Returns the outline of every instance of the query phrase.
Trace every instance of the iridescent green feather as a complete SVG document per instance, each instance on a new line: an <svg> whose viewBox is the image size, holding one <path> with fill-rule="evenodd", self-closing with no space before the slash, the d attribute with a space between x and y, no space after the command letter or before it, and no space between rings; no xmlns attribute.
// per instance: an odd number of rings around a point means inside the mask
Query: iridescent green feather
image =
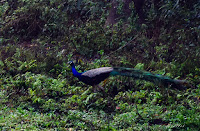
<svg viewBox="0 0 200 131"><path fill-rule="evenodd" d="M126 76L136 78L134 79L139 79L149 81L155 83L168 84L172 84L177 86L181 86L179 87L182 88L182 85L186 82L182 80L178 80L172 79L168 77L161 75L154 74L149 72L144 71L132 68L124 68L118 67L120 68L113 68L113 71L109 74L114 76L117 75Z"/></svg>

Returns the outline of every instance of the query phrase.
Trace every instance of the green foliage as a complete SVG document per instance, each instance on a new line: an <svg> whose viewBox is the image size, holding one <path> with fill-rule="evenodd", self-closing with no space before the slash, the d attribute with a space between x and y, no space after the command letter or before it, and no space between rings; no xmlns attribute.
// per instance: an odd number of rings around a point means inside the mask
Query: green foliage
<svg viewBox="0 0 200 131"><path fill-rule="evenodd" d="M37 69L42 67L38 60L30 60L30 58L23 62L20 56L29 57L26 55L26 50L22 50L19 48L14 48L13 55L3 59L0 62L1 69L0 90L1 108L0 129L28 129L32 130L43 129L78 129L91 130L100 129L105 130L109 129L116 130L122 129L139 130L153 129L157 130L178 129L189 129L198 130L200 119L198 114L199 110L199 88L186 90L187 91L178 91L171 89L162 89L148 83L138 81L131 83L131 79L129 85L124 84L129 80L125 78L110 78L110 82L105 85L105 93L101 92L93 93L93 89L74 79L70 74L70 66L65 64L55 64L52 68L51 72L47 73L43 72L37 74ZM109 66L108 59L103 59L101 60L96 60L92 63L88 64L81 62L81 67L78 68L88 67L84 69L94 68L102 66ZM167 63L157 63L158 65L154 69L160 69L157 67L165 66L166 70L175 69L171 71L175 71L176 67L171 64L167 65ZM138 68L145 68L144 64L140 63L135 66ZM116 94L114 96L114 86L118 86ZM133 86L126 91L125 90L126 86ZM71 55L67 55L67 59L71 59ZM11 47L7 46L7 48L11 51ZM157 72L162 73L162 71L157 70ZM50 75L55 73L58 75Z"/></svg>
<svg viewBox="0 0 200 131"><path fill-rule="evenodd" d="M119 0L118 13L121 17L115 25L109 26L105 25L111 3L107 1L77 0L76 1L70 0L10 0L8 1L1 1L0 10L0 103L0 130L115 130L199 130L200 117L200 73L199 54L200 50L199 45L200 32L199 23L199 10L200 6L198 0L177 0L173 1L169 0L162 0L158 3L150 3L153 1L146 1L143 10L147 20L142 24L138 22L138 18L134 9L133 3L130 4L132 12L127 20L124 19L123 5L123 1ZM121 66L146 70L156 74L166 75L172 78L184 79L191 84L187 90L181 91L148 82L135 80L124 77L110 77L108 80L101 83L105 90L104 92L99 90L95 93L93 88L84 84L73 77L67 61L76 60L78 70L85 71L94 68L109 66Z"/></svg>

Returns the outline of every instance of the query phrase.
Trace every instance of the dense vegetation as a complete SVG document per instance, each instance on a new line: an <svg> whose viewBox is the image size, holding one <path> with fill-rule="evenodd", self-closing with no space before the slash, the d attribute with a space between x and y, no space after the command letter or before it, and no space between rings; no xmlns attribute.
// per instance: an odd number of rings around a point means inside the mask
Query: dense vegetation
<svg viewBox="0 0 200 131"><path fill-rule="evenodd" d="M3 0L0 3L0 130L48 130L52 129L63 130L155 130L200 130L200 15L200 2L197 0L158 0L144 1L143 8L142 7L144 19L139 15L132 1L129 5L131 13L127 15L124 9L125 2L121 0L117 0L117 15L119 16L116 22L112 26L107 22L112 5L112 1L89 0ZM74 78L67 63L70 60L75 60L78 70L83 71L94 68L105 66L118 66L136 68L149 71L154 73L168 76L172 78L187 80L189 88L181 91L170 87L166 87L148 82L136 80L124 77L111 77L106 81L100 84L105 87L105 92L94 92L91 86L86 85Z"/></svg>

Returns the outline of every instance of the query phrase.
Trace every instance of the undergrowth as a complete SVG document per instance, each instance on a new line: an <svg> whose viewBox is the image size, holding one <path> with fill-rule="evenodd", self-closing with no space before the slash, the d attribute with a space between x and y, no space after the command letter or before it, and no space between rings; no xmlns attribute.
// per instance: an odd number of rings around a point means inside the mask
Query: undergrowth
<svg viewBox="0 0 200 131"><path fill-rule="evenodd" d="M152 3L145 2L143 11L146 17L145 23L138 23L137 14L135 14L133 3L130 7L132 12L127 20L119 19L117 23L111 26L104 25L109 12L110 2L85 0L84 2L67 0L52 1L40 0L27 1L21 0L11 1L2 1L0 7L0 108L0 130L114 130L200 130L200 90L199 37L199 4L197 0L189 1L180 1L161 0L157 6ZM135 68L170 77L170 78L187 80L188 88L182 91L175 89L170 86L156 85L152 83L119 76L109 78L101 84L106 90L94 92L93 87L86 85L73 76L71 72L71 67L66 63L71 60L74 60L77 70L84 71L95 68L110 66L115 66ZM119 6L119 12L123 7L123 1Z"/></svg>
<svg viewBox="0 0 200 131"><path fill-rule="evenodd" d="M199 85L195 88L191 88L181 91L152 84L148 82L135 80L130 78L118 77L112 77L101 85L105 87L105 92L94 92L93 88L85 85L81 82L79 82L72 76L70 66L66 63L71 59L71 55L63 56L62 62L53 65L48 73L43 69L44 65L48 65L48 61L40 61L35 58L23 61L31 53L23 49L15 48L15 52L7 58L1 58L1 77L0 81L1 85L1 113L0 126L2 130L13 129L28 129L32 130L47 129L73 129L96 130L94 129L111 130L125 129L132 130L146 130L150 129L155 130L180 129L191 129L196 130L200 127L199 108ZM107 60L97 60L90 64L86 64L80 61L81 66L77 66L78 70L88 69L103 66L110 66ZM165 65L165 69L159 70L154 73L164 74L166 70L169 77L174 77L173 72L174 65L165 63L156 63L160 66ZM135 68L144 69L145 65L140 63L135 66ZM193 79L190 75L187 79ZM23 59L19 56L20 55L24 55Z"/></svg>

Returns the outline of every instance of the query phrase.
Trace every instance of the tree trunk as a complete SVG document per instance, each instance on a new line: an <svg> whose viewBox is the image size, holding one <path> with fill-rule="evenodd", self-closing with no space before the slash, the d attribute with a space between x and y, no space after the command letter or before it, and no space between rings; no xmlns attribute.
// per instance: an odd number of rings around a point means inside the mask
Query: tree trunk
<svg viewBox="0 0 200 131"><path fill-rule="evenodd" d="M112 0L112 5L109 11L109 14L106 21L105 25L107 26L108 25L112 25L116 23L117 23L117 17L118 19L117 11L117 7L118 5L116 0Z"/></svg>
<svg viewBox="0 0 200 131"><path fill-rule="evenodd" d="M135 10L139 17L141 23L145 22L144 21L144 13L142 9L145 0L123 0L124 3L123 10L124 17L127 19L129 16L130 18L131 10L129 7L130 3L133 2L134 2ZM118 22L118 18L121 17L118 13L117 15L117 11L118 3L116 0L112 0L112 6L109 11L109 14L106 21L105 25L112 25L117 23Z"/></svg>

